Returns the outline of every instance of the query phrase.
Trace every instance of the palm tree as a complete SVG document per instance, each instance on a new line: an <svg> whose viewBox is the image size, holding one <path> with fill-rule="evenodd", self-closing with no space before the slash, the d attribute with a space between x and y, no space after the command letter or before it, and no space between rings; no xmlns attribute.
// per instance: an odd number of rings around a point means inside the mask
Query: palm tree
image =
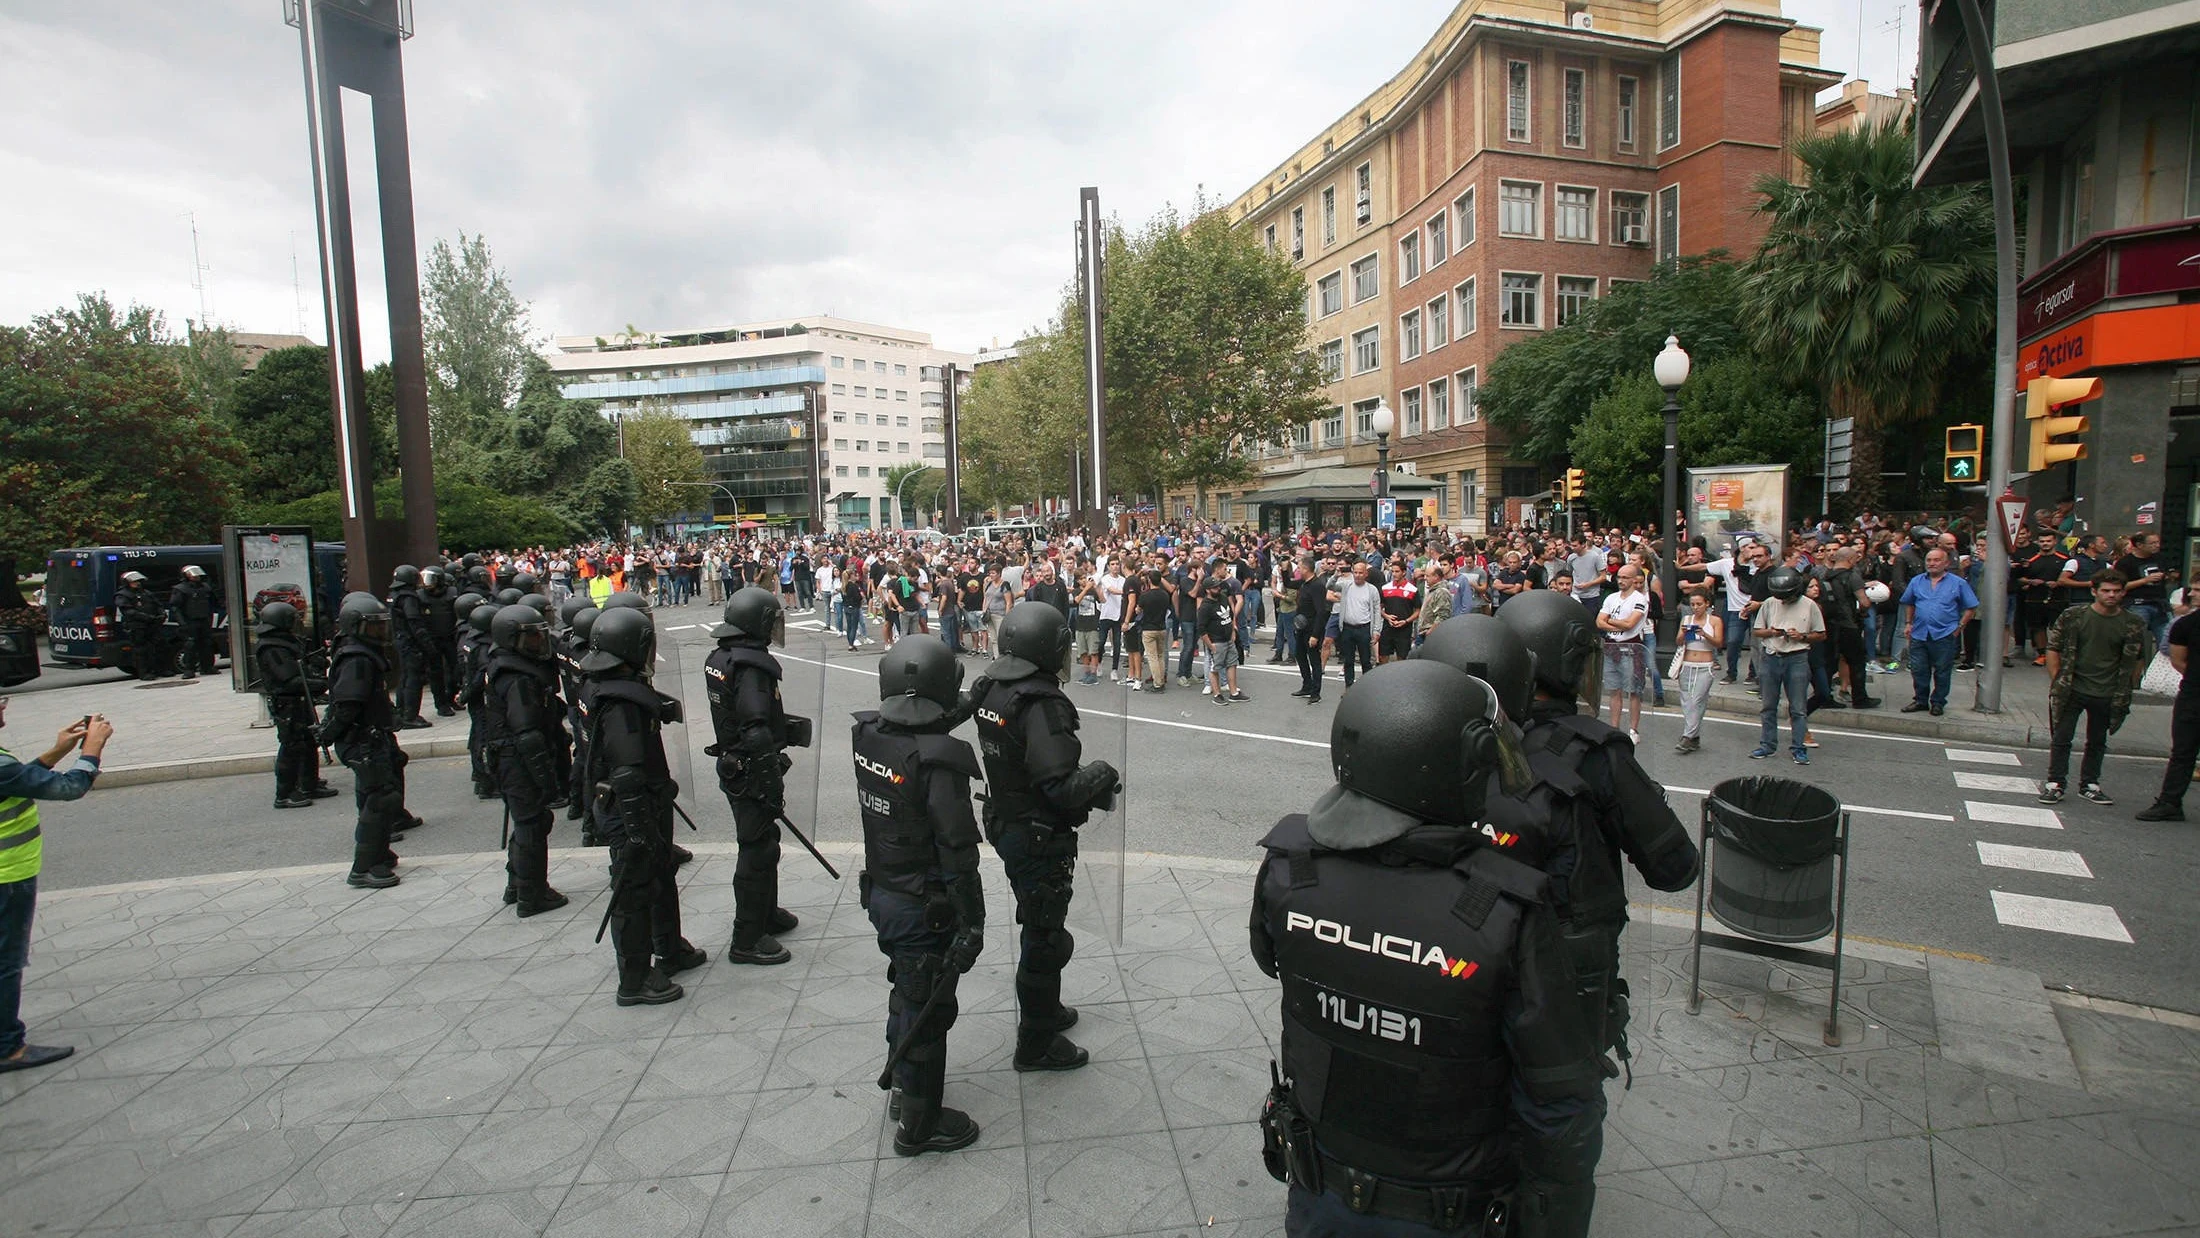
<svg viewBox="0 0 2200 1238"><path fill-rule="evenodd" d="M1764 176L1755 185L1771 227L1745 276L1744 315L1762 356L1777 359L1792 379L1819 387L1834 415L1855 418L1850 501L1869 508L1880 505L1881 436L1888 428L1930 416L1950 370L1977 359L1993 328L1995 303L1993 228L1989 198L1979 187L1914 187L1914 146L1906 125L1886 124L1804 138L1794 150L1806 178L1801 184Z"/></svg>

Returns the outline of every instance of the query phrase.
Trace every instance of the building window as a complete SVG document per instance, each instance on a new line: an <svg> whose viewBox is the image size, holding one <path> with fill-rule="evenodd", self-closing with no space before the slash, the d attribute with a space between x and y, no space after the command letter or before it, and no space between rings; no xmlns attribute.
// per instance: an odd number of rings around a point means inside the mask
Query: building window
<svg viewBox="0 0 2200 1238"><path fill-rule="evenodd" d="M1463 518L1475 519L1479 498L1478 469L1466 469L1461 471L1459 488L1461 504L1461 514Z"/></svg>
<svg viewBox="0 0 2200 1238"><path fill-rule="evenodd" d="M1263 228L1263 244L1267 252L1272 253L1276 251L1277 232L1275 224L1270 223Z"/></svg>
<svg viewBox="0 0 2200 1238"><path fill-rule="evenodd" d="M911 450L910 442L904 441L897 441L896 446L896 450L897 454L909 454Z"/></svg>
<svg viewBox="0 0 2200 1238"><path fill-rule="evenodd" d="M1401 412L1400 423L1403 435L1419 435L1423 429L1422 392L1418 387L1401 392Z"/></svg>
<svg viewBox="0 0 2200 1238"><path fill-rule="evenodd" d="M1344 436L1344 409L1340 406L1331 409L1323 424L1323 440L1325 445L1334 445L1340 443Z"/></svg>
<svg viewBox="0 0 2200 1238"><path fill-rule="evenodd" d="M840 383L831 384L830 391L830 395L841 396L847 395L847 385Z"/></svg>
<svg viewBox="0 0 2200 1238"><path fill-rule="evenodd" d="M1595 201L1596 191L1592 189L1561 187L1555 190L1555 233L1559 240L1594 242Z"/></svg>
<svg viewBox="0 0 2200 1238"><path fill-rule="evenodd" d="M1456 420L1459 426L1479 422L1478 397L1478 369L1470 367L1455 374L1456 392Z"/></svg>
<svg viewBox="0 0 2200 1238"><path fill-rule="evenodd" d="M1291 213L1291 257L1294 262L1303 260L1304 252L1304 213L1302 207L1293 209Z"/></svg>
<svg viewBox="0 0 2200 1238"><path fill-rule="evenodd" d="M832 422L844 424L847 420L847 414L843 411L834 411L831 415Z"/></svg>
<svg viewBox="0 0 2200 1238"><path fill-rule="evenodd" d="M1535 328L1540 326L1540 305L1541 275L1526 273L1501 273L1501 327Z"/></svg>
<svg viewBox="0 0 2200 1238"><path fill-rule="evenodd" d="M1428 385L1428 428L1432 431L1448 428L1450 411L1449 383L1445 378L1431 379Z"/></svg>
<svg viewBox="0 0 2200 1238"><path fill-rule="evenodd" d="M837 438L833 440L833 450L838 451L844 451L848 450L849 440L842 438Z"/></svg>
<svg viewBox="0 0 2200 1238"><path fill-rule="evenodd" d="M893 366L893 373L898 376L906 376L908 372L908 368L906 364L898 363Z"/></svg>
<svg viewBox="0 0 2200 1238"><path fill-rule="evenodd" d="M1365 440L1373 435L1372 419L1373 412L1380 403L1380 398L1372 398L1356 402L1353 406L1353 431L1355 438Z"/></svg>
<svg viewBox="0 0 2200 1238"><path fill-rule="evenodd" d="M863 452L869 450L869 440L856 440L854 449L858 452Z"/></svg>
<svg viewBox="0 0 2200 1238"><path fill-rule="evenodd" d="M1531 75L1529 62L1513 60L1507 62L1507 137L1511 142L1528 142L1531 136Z"/></svg>
<svg viewBox="0 0 2200 1238"><path fill-rule="evenodd" d="M1628 76L1622 76L1617 79L1617 120L1616 131L1617 143L1623 150L1633 150L1637 141L1637 113L1638 79Z"/></svg>
<svg viewBox="0 0 2200 1238"><path fill-rule="evenodd" d="M1303 450L1311 446L1313 437L1313 423L1301 423L1292 429L1292 444L1296 449Z"/></svg>
<svg viewBox="0 0 2200 1238"><path fill-rule="evenodd" d="M899 402L907 402L909 393L904 389L896 389L894 393L895 400Z"/></svg>
<svg viewBox="0 0 2200 1238"><path fill-rule="evenodd" d="M1669 185L1658 190L1658 209L1656 258L1660 263L1675 261L1679 255L1679 185Z"/></svg>
<svg viewBox="0 0 2200 1238"><path fill-rule="evenodd" d="M1324 246L1333 245L1336 241L1336 191L1334 185L1322 189L1320 204L1323 239Z"/></svg>
<svg viewBox="0 0 2200 1238"><path fill-rule="evenodd" d="M1596 298L1597 280L1591 277L1560 276L1557 280L1556 325L1562 327L1567 325L1588 308Z"/></svg>
<svg viewBox="0 0 2200 1238"><path fill-rule="evenodd" d="M850 467L845 465L835 466L834 476L844 478L850 476Z"/></svg>
<svg viewBox="0 0 2200 1238"><path fill-rule="evenodd" d="M1317 281L1320 316L1325 317L1341 312L1343 304L1342 272L1334 272Z"/></svg>
<svg viewBox="0 0 2200 1238"><path fill-rule="evenodd" d="M1580 148L1586 146L1585 131L1586 96L1587 92L1585 71L1578 69L1566 69L1563 75L1562 141L1566 147Z"/></svg>
<svg viewBox="0 0 2200 1238"><path fill-rule="evenodd" d="M1540 184L1507 181L1501 183L1501 208L1500 235L1533 237L1541 235Z"/></svg>
<svg viewBox="0 0 2200 1238"><path fill-rule="evenodd" d="M868 397L868 387L859 385L853 388L853 395L859 398Z"/></svg>
<svg viewBox="0 0 2200 1238"><path fill-rule="evenodd" d="M921 407L943 407L943 393L939 392L926 391L919 393L919 402Z"/></svg>
<svg viewBox="0 0 2200 1238"><path fill-rule="evenodd" d="M1324 342L1319 346L1318 358L1322 374L1326 382L1337 382L1342 376L1344 341L1340 338Z"/></svg>
<svg viewBox="0 0 2200 1238"><path fill-rule="evenodd" d="M854 360L853 367L856 372L867 372L867 363L865 359L858 358Z"/></svg>
<svg viewBox="0 0 2200 1238"><path fill-rule="evenodd" d="M1648 194L1615 191L1612 195L1612 212L1611 237L1615 244L1637 245L1646 244L1648 237L1647 219L1648 211Z"/></svg>
<svg viewBox="0 0 2200 1238"><path fill-rule="evenodd" d="M1658 149L1662 152L1680 144L1681 75L1680 56L1675 53L1665 57L1661 63L1659 72Z"/></svg>
<svg viewBox="0 0 2200 1238"><path fill-rule="evenodd" d="M1356 169L1356 221L1359 226L1365 226L1372 221L1372 182L1371 163L1363 163Z"/></svg>
<svg viewBox="0 0 2200 1238"><path fill-rule="evenodd" d="M1421 268L1418 231L1406 235L1400 239L1401 269L1400 284L1409 283L1418 278L1421 272Z"/></svg>
<svg viewBox="0 0 2200 1238"><path fill-rule="evenodd" d="M1379 256L1371 254L1352 264L1351 269L1353 288L1353 303L1358 304L1373 298L1379 294Z"/></svg>
<svg viewBox="0 0 2200 1238"><path fill-rule="evenodd" d="M1476 190L1470 186L1454 203L1458 224L1457 233L1459 249L1463 250L1474 243L1476 238Z"/></svg>
<svg viewBox="0 0 2200 1238"><path fill-rule="evenodd" d="M1427 265L1432 268L1442 263L1448 255L1448 222L1447 215L1440 213L1427 221L1425 230L1427 234Z"/></svg>
<svg viewBox="0 0 2200 1238"><path fill-rule="evenodd" d="M1449 302L1446 296L1440 295L1427 305L1427 323L1428 346L1431 351L1449 344Z"/></svg>
<svg viewBox="0 0 2200 1238"><path fill-rule="evenodd" d="M906 428L910 422L906 415L897 415L894 420L894 424L898 427Z"/></svg>
<svg viewBox="0 0 2200 1238"><path fill-rule="evenodd" d="M869 478L871 469L867 466L857 466L856 473L859 478Z"/></svg>
<svg viewBox="0 0 2200 1238"><path fill-rule="evenodd" d="M1353 373L1357 375L1374 371L1380 367L1379 328L1371 327L1353 334Z"/></svg>
<svg viewBox="0 0 2200 1238"><path fill-rule="evenodd" d="M1453 294L1456 305L1454 329L1460 339L1475 333L1478 323L1475 279L1470 278L1457 285Z"/></svg>
<svg viewBox="0 0 2200 1238"><path fill-rule="evenodd" d="M844 368L845 364L845 358L841 356L831 356L829 365L833 368Z"/></svg>
<svg viewBox="0 0 2200 1238"><path fill-rule="evenodd" d="M1420 311L1414 310L1401 315L1400 321L1401 329L1399 344L1401 361L1410 361L1420 356L1422 349L1422 320Z"/></svg>

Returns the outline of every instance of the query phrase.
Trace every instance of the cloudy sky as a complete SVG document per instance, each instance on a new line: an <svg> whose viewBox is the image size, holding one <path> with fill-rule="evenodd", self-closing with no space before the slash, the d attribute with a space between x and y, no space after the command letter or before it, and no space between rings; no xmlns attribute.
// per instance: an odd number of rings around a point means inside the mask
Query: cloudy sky
<svg viewBox="0 0 2200 1238"><path fill-rule="evenodd" d="M565 0L416 0L417 35L405 48L417 223L423 244L462 232L484 233L545 336L825 313L930 331L944 347L1005 343L1050 315L1069 270L1078 186L1100 185L1104 209L1135 223L1167 203L1234 195L1404 64L1452 6L1447 0L1108 0L791 0L580 4ZM61 4L0 0L0 176L10 208L0 235L0 322L19 323L93 288L162 309L174 327L200 315L190 232L196 218L207 312L237 330L322 332L297 35L281 21L282 0L114 0ZM1824 64L1857 70L1880 87L1909 80L1917 9L1898 0L1789 0L1788 15L1825 29ZM1354 12L1349 38L1335 14Z"/></svg>

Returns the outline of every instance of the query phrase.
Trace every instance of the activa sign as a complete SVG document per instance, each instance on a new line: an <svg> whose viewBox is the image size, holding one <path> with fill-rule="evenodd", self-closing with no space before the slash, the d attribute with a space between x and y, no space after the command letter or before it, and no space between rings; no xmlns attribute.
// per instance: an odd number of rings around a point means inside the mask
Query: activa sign
<svg viewBox="0 0 2200 1238"><path fill-rule="evenodd" d="M2019 386L2041 376L2061 376L2092 368L2093 338L2097 320L2089 318L2026 346L2020 355Z"/></svg>

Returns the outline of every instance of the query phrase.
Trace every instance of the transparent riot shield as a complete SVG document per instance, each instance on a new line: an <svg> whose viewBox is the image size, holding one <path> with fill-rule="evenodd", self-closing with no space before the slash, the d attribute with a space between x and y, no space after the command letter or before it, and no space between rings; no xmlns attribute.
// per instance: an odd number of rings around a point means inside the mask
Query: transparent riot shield
<svg viewBox="0 0 2200 1238"><path fill-rule="evenodd" d="M852 857L860 854L861 831L853 794L844 790L833 806L821 802L823 774L827 766L840 773L844 789L851 769L849 707L829 714L826 707L830 652L836 641L823 617L796 611L785 628L783 642L772 650L781 667L781 706L787 718L786 747L787 767L782 775L785 801L781 867L783 891L794 883L832 882L824 863L844 874L857 865ZM837 677L852 680L875 696L875 681L842 673ZM831 903L831 891L821 887L818 897L802 899L813 904ZM823 860L808 853L815 846Z"/></svg>
<svg viewBox="0 0 2200 1238"><path fill-rule="evenodd" d="M1634 1102L1634 1089L1626 1088L1627 1077L1693 1066L1660 1046L1692 1046L1691 1032L1725 1034L1740 1022L1718 1011L1713 1029L1679 1022L1694 1019L1688 1009L1687 964L1696 886L1670 892L1651 887L1634 865L1622 859L1621 868L1628 895L1628 922L1620 937L1617 978L1625 987L1625 1004L1614 1003L1613 1013L1625 1012L1623 1031L1630 1059L1621 1061L1623 1077L1607 1086L1608 1104L1617 1111ZM1692 841L1698 835L1703 789L1714 775L1703 754L1675 752L1682 736L1682 685L1672 674L1672 646L1662 638L1644 669L1641 738L1632 747L1633 760L1665 794L1665 800ZM1715 713L1701 724L1700 737L1708 748L1730 747L1739 729L1718 724ZM1610 690L1624 676L1625 666L1605 668L1603 688ZM1656 706L1657 679L1661 678L1666 705ZM1603 720L1624 729L1627 719L1605 716Z"/></svg>
<svg viewBox="0 0 2200 1238"><path fill-rule="evenodd" d="M668 720L660 731L670 776L679 788L675 800L674 841L684 846L693 840L699 820L699 791L695 781L696 764L690 751L698 728L696 712L686 697L684 686L693 673L694 660L676 640L676 634L669 634L660 626L654 656L655 668L650 678L650 686L659 693L680 700L679 721ZM703 712L702 729L707 729L707 711Z"/></svg>
<svg viewBox="0 0 2200 1238"><path fill-rule="evenodd" d="M1126 822L1134 779L1127 762L1127 741L1131 698L1125 685L1104 683L1099 694L1073 697L1079 708L1079 735L1083 762L1105 761L1118 772L1117 788L1111 798L1093 807L1080 831L1077 894L1072 903L1071 919L1074 926L1103 936L1114 945L1121 946L1124 931Z"/></svg>

